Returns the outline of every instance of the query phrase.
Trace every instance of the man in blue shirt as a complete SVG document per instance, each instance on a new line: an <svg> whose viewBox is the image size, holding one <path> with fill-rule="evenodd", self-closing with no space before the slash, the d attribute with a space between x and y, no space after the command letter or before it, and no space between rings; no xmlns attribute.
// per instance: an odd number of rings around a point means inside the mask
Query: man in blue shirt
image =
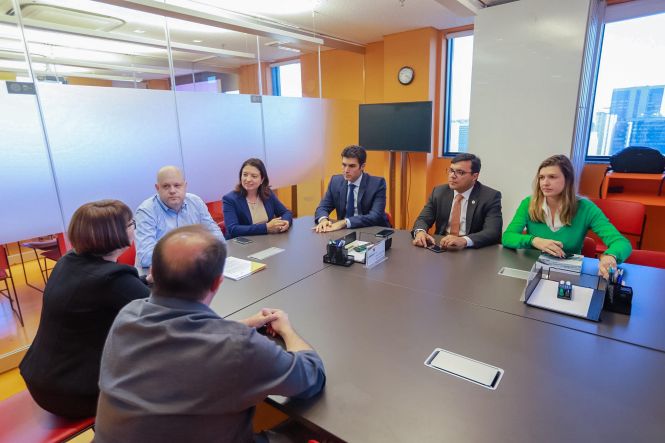
<svg viewBox="0 0 665 443"><path fill-rule="evenodd" d="M144 201L135 212L136 228L135 238L136 248L136 266L140 271L150 268L154 246L168 232L179 227L196 224L200 224L213 234L217 238L224 243L224 237L219 227L211 217L205 204L200 197L186 192L187 184L181 171L176 166L165 166L158 171L156 186L157 194Z"/></svg>

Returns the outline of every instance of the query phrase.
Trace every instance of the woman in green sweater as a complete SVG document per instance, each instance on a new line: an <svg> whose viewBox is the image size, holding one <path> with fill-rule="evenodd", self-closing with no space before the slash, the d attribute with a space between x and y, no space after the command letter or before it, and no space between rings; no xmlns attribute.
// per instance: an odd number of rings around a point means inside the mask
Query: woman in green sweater
<svg viewBox="0 0 665 443"><path fill-rule="evenodd" d="M608 279L610 268L616 269L617 263L623 262L630 254L632 250L630 242L618 232L599 208L592 202L576 195L574 187L574 171L571 161L564 155L555 155L542 162L535 177L533 195L524 199L502 237L502 245L511 248L534 248L554 256L563 257L567 254L581 252L585 236L589 229L598 235L608 247L599 260L599 274Z"/></svg>

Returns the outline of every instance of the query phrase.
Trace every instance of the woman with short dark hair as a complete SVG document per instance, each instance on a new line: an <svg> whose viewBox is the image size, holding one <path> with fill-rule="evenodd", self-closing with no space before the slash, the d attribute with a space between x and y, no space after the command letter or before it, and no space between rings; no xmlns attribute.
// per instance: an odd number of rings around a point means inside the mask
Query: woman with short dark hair
<svg viewBox="0 0 665 443"><path fill-rule="evenodd" d="M20 366L20 371L34 400L43 408L57 415L72 418L94 416L96 411L101 356L106 337L117 314L129 301L149 296L150 290L140 279L134 267L116 263L117 258L133 243L135 226L131 210L122 202L115 200L104 200L85 204L76 210L70 222L67 234L74 249L59 259L45 287L40 324L35 338Z"/></svg>
<svg viewBox="0 0 665 443"><path fill-rule="evenodd" d="M227 231L226 238L230 239L240 236L249 235L273 234L287 232L292 223L292 214L279 200L270 188L268 175L264 164L260 159L251 158L242 163L239 174L239 181L234 190L223 197L223 207L224 219Z"/></svg>
<svg viewBox="0 0 665 443"><path fill-rule="evenodd" d="M554 155L543 161L539 167L533 185L533 194L522 201L513 219L504 232L502 239L503 246L511 248L534 248L551 255L561 257L571 253L580 254L586 234L590 229L599 236L608 247L604 254L599 257L599 274L608 279L610 269L616 270L617 265L627 258L632 251L631 243L620 234L598 207L588 199L577 196L574 185L575 179L573 165L565 155Z"/></svg>

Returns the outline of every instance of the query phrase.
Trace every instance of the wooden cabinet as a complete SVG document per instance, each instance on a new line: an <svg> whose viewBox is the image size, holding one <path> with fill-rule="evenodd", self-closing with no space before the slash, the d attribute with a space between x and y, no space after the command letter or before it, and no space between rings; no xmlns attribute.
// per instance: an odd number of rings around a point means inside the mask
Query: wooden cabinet
<svg viewBox="0 0 665 443"><path fill-rule="evenodd" d="M616 173L610 170L604 178L601 189L601 198L640 202L646 206L650 206L665 207L665 195L663 195L663 190L665 179L665 174Z"/></svg>

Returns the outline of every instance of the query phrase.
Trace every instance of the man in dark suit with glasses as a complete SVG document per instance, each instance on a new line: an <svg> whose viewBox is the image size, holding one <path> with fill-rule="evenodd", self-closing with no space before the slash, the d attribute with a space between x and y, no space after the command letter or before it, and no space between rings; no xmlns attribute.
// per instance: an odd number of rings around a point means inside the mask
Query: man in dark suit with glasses
<svg viewBox="0 0 665 443"><path fill-rule="evenodd" d="M436 244L435 239L427 232L435 223L435 234L443 236L437 244L448 250L458 250L466 248L479 248L500 242L502 227L501 193L478 182L478 178L481 166L480 158L472 154L462 153L454 157L448 170L448 184L435 187L414 225L412 232L413 244L420 247L426 247Z"/></svg>

